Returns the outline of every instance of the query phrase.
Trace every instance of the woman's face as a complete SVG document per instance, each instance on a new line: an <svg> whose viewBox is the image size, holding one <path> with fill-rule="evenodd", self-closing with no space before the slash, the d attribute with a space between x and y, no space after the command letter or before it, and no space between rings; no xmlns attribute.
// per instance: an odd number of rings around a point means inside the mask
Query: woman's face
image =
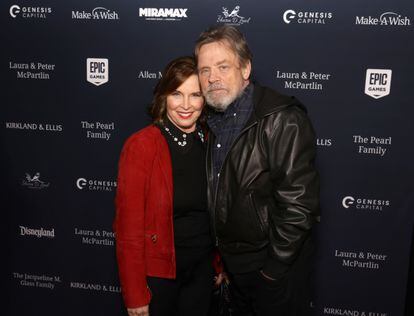
<svg viewBox="0 0 414 316"><path fill-rule="evenodd" d="M184 132L188 133L194 131L196 126L196 122L202 111L204 103L204 99L200 87L198 77L197 75L192 75L177 88L177 89L167 96L167 116L174 125Z"/></svg>

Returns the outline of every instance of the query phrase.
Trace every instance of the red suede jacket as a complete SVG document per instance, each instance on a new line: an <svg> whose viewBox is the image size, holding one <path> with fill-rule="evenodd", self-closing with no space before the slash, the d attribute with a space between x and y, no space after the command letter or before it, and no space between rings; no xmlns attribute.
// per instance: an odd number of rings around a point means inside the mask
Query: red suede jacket
<svg viewBox="0 0 414 316"><path fill-rule="evenodd" d="M149 305L151 294L147 286L146 276L152 276L172 279L176 277L176 268L173 229L173 185L171 159L167 142L157 127L152 125L141 130L129 137L124 146L120 157L116 201L116 215L114 223L114 230L116 234L116 250L121 286L126 307L132 308Z"/></svg>

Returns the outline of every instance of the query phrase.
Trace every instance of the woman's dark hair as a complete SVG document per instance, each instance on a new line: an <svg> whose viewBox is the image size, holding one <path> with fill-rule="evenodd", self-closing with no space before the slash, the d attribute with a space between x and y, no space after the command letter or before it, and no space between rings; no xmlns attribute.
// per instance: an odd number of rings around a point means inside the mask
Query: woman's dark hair
<svg viewBox="0 0 414 316"><path fill-rule="evenodd" d="M163 72L162 77L157 84L154 90L154 97L149 111L154 124L163 124L163 122L166 118L167 112L167 96L173 92L188 79L191 75L197 75L197 68L194 57L184 56L183 57L179 57L171 61L166 67Z"/></svg>

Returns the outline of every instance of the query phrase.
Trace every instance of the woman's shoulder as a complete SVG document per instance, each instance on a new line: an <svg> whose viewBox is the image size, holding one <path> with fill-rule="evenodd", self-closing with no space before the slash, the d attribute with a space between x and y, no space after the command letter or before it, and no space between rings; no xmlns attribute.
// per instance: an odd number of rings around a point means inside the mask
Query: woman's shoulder
<svg viewBox="0 0 414 316"><path fill-rule="evenodd" d="M162 136L161 132L158 127L153 124L151 124L137 131L128 137L124 144L124 148L137 147L142 147L140 146L147 148L153 147L156 143L157 139L159 139L164 136Z"/></svg>

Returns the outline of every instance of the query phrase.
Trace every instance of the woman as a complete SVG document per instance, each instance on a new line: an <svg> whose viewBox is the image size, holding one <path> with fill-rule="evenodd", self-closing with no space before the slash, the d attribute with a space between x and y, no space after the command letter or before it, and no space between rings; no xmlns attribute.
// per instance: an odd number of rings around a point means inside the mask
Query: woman
<svg viewBox="0 0 414 316"><path fill-rule="evenodd" d="M169 63L155 89L151 112L153 124L135 133L126 141L120 157L116 205L117 209L115 222L117 257L123 296L129 316L142 315L160 316L165 315L207 315L213 286L212 246L207 209L204 134L198 122L203 111L204 101L200 88L194 59L190 57L180 57Z"/></svg>

